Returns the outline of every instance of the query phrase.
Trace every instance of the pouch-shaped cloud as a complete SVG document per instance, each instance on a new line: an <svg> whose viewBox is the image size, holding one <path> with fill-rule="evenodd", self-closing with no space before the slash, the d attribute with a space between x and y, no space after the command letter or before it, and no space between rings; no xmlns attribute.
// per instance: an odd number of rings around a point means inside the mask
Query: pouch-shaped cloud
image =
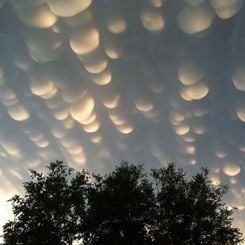
<svg viewBox="0 0 245 245"><path fill-rule="evenodd" d="M233 75L233 81L234 85L236 88L237 89L241 91L245 92L245 63L243 63L239 64L239 65L235 71Z"/></svg>
<svg viewBox="0 0 245 245"><path fill-rule="evenodd" d="M156 31L160 31L164 28L165 24L164 18L163 17L160 11L157 10L153 8L146 8L148 9L143 9L141 14L140 17L141 22L144 27L149 31L156 32Z"/></svg>
<svg viewBox="0 0 245 245"><path fill-rule="evenodd" d="M84 60L84 66L87 71L92 74L97 74L103 72L106 68L108 64L108 63L106 59L92 59L94 60L88 59L90 60Z"/></svg>
<svg viewBox="0 0 245 245"><path fill-rule="evenodd" d="M89 94L85 94L79 101L71 105L70 110L70 112L73 119L81 123L89 117L92 113L95 106L95 102L93 98Z"/></svg>
<svg viewBox="0 0 245 245"><path fill-rule="evenodd" d="M19 157L20 156L22 151L21 150L19 146L14 142L10 140L6 140L6 138L4 142L3 140L0 144L1 146L6 152L7 153L11 156L15 157Z"/></svg>
<svg viewBox="0 0 245 245"><path fill-rule="evenodd" d="M25 72L29 71L32 67L34 63L34 62L29 55L23 52L18 52L15 57L15 60L14 61L16 66L21 70Z"/></svg>
<svg viewBox="0 0 245 245"><path fill-rule="evenodd" d="M245 122L245 105L241 105L237 107L236 112L237 117L243 122Z"/></svg>
<svg viewBox="0 0 245 245"><path fill-rule="evenodd" d="M178 68L178 77L181 83L182 83L185 85L192 85L200 81L203 77L205 73L204 72L200 65L195 61L193 60L186 60L182 62L181 62Z"/></svg>
<svg viewBox="0 0 245 245"><path fill-rule="evenodd" d="M94 133L98 131L100 127L100 124L98 120L95 120L90 123L86 125L85 124L83 128L85 132L90 133Z"/></svg>
<svg viewBox="0 0 245 245"><path fill-rule="evenodd" d="M207 124L206 126L204 123L199 123L201 124L195 124L193 125L192 123L192 129L191 127L192 132L198 135L201 135L207 132L208 130Z"/></svg>
<svg viewBox="0 0 245 245"><path fill-rule="evenodd" d="M96 113L93 112L93 113L89 115L89 117L82 121L79 122L84 125L89 125L95 121L97 117Z"/></svg>
<svg viewBox="0 0 245 245"><path fill-rule="evenodd" d="M9 114L14 120L19 121L24 121L28 119L29 118L29 114L27 110L21 105L18 103L13 105L12 105L8 107L7 108Z"/></svg>
<svg viewBox="0 0 245 245"><path fill-rule="evenodd" d="M16 104L18 101L16 95L14 91L9 89L5 89L5 90L0 91L0 97L1 103L5 106L10 106Z"/></svg>
<svg viewBox="0 0 245 245"><path fill-rule="evenodd" d="M105 47L105 52L108 57L114 60L119 59L121 55L121 51L122 52L119 48L120 47L115 47L117 46L110 43L108 43L106 49Z"/></svg>
<svg viewBox="0 0 245 245"><path fill-rule="evenodd" d="M126 120L119 112L109 112L109 117L114 125L121 126L121 125L125 125L127 121Z"/></svg>
<svg viewBox="0 0 245 245"><path fill-rule="evenodd" d="M203 31L209 28L212 24L214 18L214 14L212 9L206 4L202 4L204 5L196 6L186 6L185 8L181 9L178 15L177 19L179 28L184 32L187 34L195 34Z"/></svg>
<svg viewBox="0 0 245 245"><path fill-rule="evenodd" d="M105 107L109 109L113 109L117 107L119 105L120 97L120 96L116 94L117 95L109 95L105 98L103 99L103 103Z"/></svg>
<svg viewBox="0 0 245 245"><path fill-rule="evenodd" d="M81 153L83 150L81 146L79 145L74 145L76 146L68 147L68 149L67 149L70 154L74 155L75 153L75 155Z"/></svg>
<svg viewBox="0 0 245 245"><path fill-rule="evenodd" d="M209 92L209 88L207 84L202 82L200 82L200 83L188 86L182 87L180 90L180 94L183 99L189 101L194 100L198 100L202 99L207 96Z"/></svg>
<svg viewBox="0 0 245 245"><path fill-rule="evenodd" d="M89 7L92 2L92 0L72 0L66 1L68 0L47 0L47 2L50 8L53 12L54 13L59 16L66 17L73 16L79 13Z"/></svg>
<svg viewBox="0 0 245 245"><path fill-rule="evenodd" d="M243 3L243 1L241 0L221 0L223 1L215 0L210 0L211 5L213 6L215 10L217 15L222 19L227 19L232 17L237 14L237 13L240 9Z"/></svg>
<svg viewBox="0 0 245 245"><path fill-rule="evenodd" d="M134 126L131 124L122 124L124 125L119 125L116 127L118 131L122 134L126 134L124 135L131 134L134 130Z"/></svg>
<svg viewBox="0 0 245 245"><path fill-rule="evenodd" d="M107 84L111 83L112 79L112 75L110 70L108 69L104 71L102 71L102 72L98 74L94 74L92 77L93 80L96 84L101 85L109 85Z"/></svg>
<svg viewBox="0 0 245 245"><path fill-rule="evenodd" d="M147 99L143 99L135 101L135 105L138 110L142 112L148 112L152 110L153 110L154 106L151 101L150 101Z"/></svg>
<svg viewBox="0 0 245 245"><path fill-rule="evenodd" d="M45 2L44 4L38 5L29 6L25 8L16 8L15 10L18 17L19 17L21 21L27 25L38 28L48 28L54 25L57 20L57 16L54 14L53 14Z"/></svg>
<svg viewBox="0 0 245 245"><path fill-rule="evenodd" d="M224 173L228 175L229 176L235 176L240 173L240 166L239 166L235 164L228 164L226 165L225 165L223 169Z"/></svg>
<svg viewBox="0 0 245 245"><path fill-rule="evenodd" d="M59 35L49 30L48 31L42 32L33 32L31 33L26 36L26 44L29 50L29 53L31 57L32 57L34 61L42 63L43 62L51 61L57 58L58 56L62 51L62 40L61 40Z"/></svg>
<svg viewBox="0 0 245 245"><path fill-rule="evenodd" d="M62 107L54 109L54 115L55 119L59 120L63 120L67 119L69 115L69 111L68 108L64 107Z"/></svg>
<svg viewBox="0 0 245 245"><path fill-rule="evenodd" d="M61 139L65 137L67 130L65 128L58 124L56 124L51 128L51 132L54 137L58 139Z"/></svg>
<svg viewBox="0 0 245 245"><path fill-rule="evenodd" d="M49 95L55 95L52 93L57 91L55 86L52 81L44 80L39 81L41 82L32 82L30 86L31 91L33 94L41 97Z"/></svg>
<svg viewBox="0 0 245 245"><path fill-rule="evenodd" d="M75 30L72 35L70 41L70 45L72 49L76 54L80 55L84 55L89 53L93 51L99 46L100 40L100 36L98 30L95 30L97 29L90 27L92 28L81 29L83 30L79 29Z"/></svg>
<svg viewBox="0 0 245 245"><path fill-rule="evenodd" d="M188 125L184 124L177 126L174 127L174 130L177 135L184 135L188 133L190 129L190 127Z"/></svg>
<svg viewBox="0 0 245 245"><path fill-rule="evenodd" d="M118 34L123 32L127 29L127 25L124 19L119 17L111 19L108 22L108 23L107 27L110 32L114 34Z"/></svg>
<svg viewBox="0 0 245 245"><path fill-rule="evenodd" d="M63 100L67 103L71 103L71 104L76 102L80 100L87 92L87 89L83 90L83 88L77 88L76 86L72 87L74 86L70 86L68 87L63 89L62 92L62 96Z"/></svg>

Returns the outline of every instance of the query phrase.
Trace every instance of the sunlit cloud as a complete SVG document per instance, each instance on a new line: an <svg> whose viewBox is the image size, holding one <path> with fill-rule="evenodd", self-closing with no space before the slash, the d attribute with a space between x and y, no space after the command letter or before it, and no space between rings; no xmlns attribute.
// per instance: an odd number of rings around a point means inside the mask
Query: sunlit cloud
<svg viewBox="0 0 245 245"><path fill-rule="evenodd" d="M39 28L48 28L52 26L57 20L57 16L51 12L51 11L45 1L39 1L41 3L38 3L38 1L34 1L35 2L34 4L29 1L19 1L13 0L11 1L17 15L22 22L27 25L32 27Z"/></svg>
<svg viewBox="0 0 245 245"><path fill-rule="evenodd" d="M78 0L70 0L69 2L65 0L47 0L47 3L52 11L57 15L59 16L66 17L73 16L83 11L87 8L89 7L92 2L92 0L83 0L82 2Z"/></svg>
<svg viewBox="0 0 245 245"><path fill-rule="evenodd" d="M216 12L216 14L220 17L218 18L226 19L230 18L237 14L240 9L242 5L243 1L239 0L232 1L228 0L221 1L217 0L211 0L210 2L211 4L214 8Z"/></svg>
<svg viewBox="0 0 245 245"><path fill-rule="evenodd" d="M209 92L209 88L207 84L200 82L202 83L200 83L193 85L182 87L180 93L181 97L185 100L190 101L194 100L198 100L202 99L207 96Z"/></svg>
<svg viewBox="0 0 245 245"><path fill-rule="evenodd" d="M233 164L229 164L225 165L223 170L225 174L229 175L230 176L235 176L240 173L240 166Z"/></svg>
<svg viewBox="0 0 245 245"><path fill-rule="evenodd" d="M89 53L93 51L99 46L100 40L99 32L94 28L90 27L90 28L74 30L70 40L70 45L72 49L76 54L80 55L84 55Z"/></svg>
<svg viewBox="0 0 245 245"><path fill-rule="evenodd" d="M179 13L177 18L178 24L180 29L187 34L195 34L203 31L208 29L212 24L214 18L214 14L212 9L206 4L202 4L204 5L196 6L186 6L185 8L181 9Z"/></svg>
<svg viewBox="0 0 245 245"><path fill-rule="evenodd" d="M164 18L163 17L160 11L159 11L155 9L148 8L143 10L140 17L142 25L149 31L155 32L160 31L164 28L165 24Z"/></svg>

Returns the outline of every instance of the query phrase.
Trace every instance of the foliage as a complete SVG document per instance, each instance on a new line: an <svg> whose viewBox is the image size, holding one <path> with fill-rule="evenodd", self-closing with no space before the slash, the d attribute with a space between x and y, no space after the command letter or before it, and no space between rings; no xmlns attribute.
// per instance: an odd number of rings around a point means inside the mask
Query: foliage
<svg viewBox="0 0 245 245"><path fill-rule="evenodd" d="M66 167L61 161L52 162L48 167L49 171L47 175L31 170L31 181L24 183L25 194L21 197L17 195L12 198L14 221L7 222L4 227L4 235L5 243L9 245L35 245L48 244L53 245L72 244L74 240L80 240L83 245L121 245L125 244L160 245L191 245L195 244L232 245L239 244L243 239L239 229L232 227L232 218L233 210L228 209L223 201L223 196L227 191L227 186L214 186L208 177L208 170L204 169L189 179L183 169L177 168L175 164L170 163L167 167L152 170L150 174L144 174L142 165L131 165L124 161L114 171L105 176L97 175L90 175L85 169L80 172Z"/></svg>
<svg viewBox="0 0 245 245"><path fill-rule="evenodd" d="M4 227L4 237L7 244L23 244L27 245L50 244L72 244L72 241L76 238L77 232L77 223L82 224L83 220L82 219L85 208L84 192L88 182L88 177L85 171L75 173L71 180L69 180L74 172L73 170L65 167L61 161L51 162L48 168L50 173L46 176L31 169L31 181L24 183L25 195L21 197L17 195L12 198L13 208L13 212L15 216L15 220L7 223Z"/></svg>
<svg viewBox="0 0 245 245"><path fill-rule="evenodd" d="M88 211L88 216L85 235L84 238L84 244L143 244L147 244L147 232L145 228L145 224L149 223L150 210L153 205L153 194L151 185L147 179L142 173L142 166L129 165L124 161L119 168L118 166L110 175L104 177L98 176L100 175L95 176L95 181L89 192L88 199L89 206Z"/></svg>
<svg viewBox="0 0 245 245"><path fill-rule="evenodd" d="M154 244L166 244L173 245L184 244L188 245L199 244L220 244L227 245L238 244L241 240L241 235L238 229L232 227L232 215L233 211L227 208L222 200L223 195L227 192L227 186L215 186L208 178L208 170L204 169L189 180L187 179L186 174L182 169L177 169L175 164L169 164L167 168L162 168L158 170L152 170L152 174L154 178L156 186L156 202L152 225L151 234Z"/></svg>

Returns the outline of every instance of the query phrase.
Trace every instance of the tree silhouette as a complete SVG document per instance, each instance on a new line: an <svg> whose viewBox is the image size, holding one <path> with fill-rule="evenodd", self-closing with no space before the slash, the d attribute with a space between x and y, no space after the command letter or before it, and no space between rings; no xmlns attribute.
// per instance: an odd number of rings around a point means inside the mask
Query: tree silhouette
<svg viewBox="0 0 245 245"><path fill-rule="evenodd" d="M179 245L184 244L188 245L199 244L221 244L225 245L238 244L241 240L241 234L237 228L232 228L232 216L233 210L228 209L222 199L227 190L227 186L215 185L208 179L208 169L202 169L202 172L197 174L188 180L186 173L182 168L177 169L175 164L169 164L167 168L162 168L158 170L152 170L152 175L154 179L156 187L156 193L155 210L153 218L151 233L154 244L160 244Z"/></svg>
<svg viewBox="0 0 245 245"><path fill-rule="evenodd" d="M91 175L85 170L79 172L66 167L61 161L51 162L48 168L49 172L46 176L31 169L31 181L23 183L25 192L22 197L17 195L12 198L14 221L7 222L4 226L4 234L5 244L12 245L35 245L48 244L53 245L72 244L74 240L80 240L80 244L89 245L125 245L129 244L156 245L195 245L199 244L224 245L236 245L243 241L242 235L238 229L232 227L232 218L233 210L228 209L223 201L223 196L227 191L227 187L219 185L213 185L208 176L208 170L204 169L199 173L188 179L183 169L177 168L175 164L169 164L165 167L152 170L150 174L144 174L142 165L133 165L123 162L110 173L104 176L98 175Z"/></svg>
<svg viewBox="0 0 245 245"><path fill-rule="evenodd" d="M136 244L148 244L147 231L145 226L149 221L151 209L154 204L154 198L152 186L145 176L142 172L142 166L137 165L129 165L125 161L111 173L104 177L96 174L94 183L89 192L88 199L89 206L88 213L87 225L85 229L84 240L84 244Z"/></svg>
<svg viewBox="0 0 245 245"><path fill-rule="evenodd" d="M84 217L85 205L84 193L88 177L84 171L75 173L70 169L64 166L62 162L58 161L52 163L47 167L50 173L46 176L31 169L31 181L24 183L24 188L25 192L23 198L17 195L12 198L13 208L13 212L16 219L5 224L4 229L4 237L7 244L23 244L27 245L50 244L71 244L76 238L78 226L76 225L83 223L82 217Z"/></svg>

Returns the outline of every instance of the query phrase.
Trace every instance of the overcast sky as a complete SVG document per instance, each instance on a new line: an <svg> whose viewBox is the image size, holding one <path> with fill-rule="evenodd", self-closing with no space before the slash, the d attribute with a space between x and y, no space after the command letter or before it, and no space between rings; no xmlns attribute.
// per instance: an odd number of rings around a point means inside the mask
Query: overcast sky
<svg viewBox="0 0 245 245"><path fill-rule="evenodd" d="M210 168L210 176L214 183L224 183L231 187L227 200L228 204L237 206L235 223L245 232L245 148L245 9L244 0L91 0L0 0L0 199L1 225L10 217L11 205L5 202L14 194L21 192L21 183L28 178L28 169L33 168L41 171L53 159L63 160L69 165L77 169L87 168L98 173L105 173L124 160L134 163L143 163L146 170L163 166L171 160L191 173L199 171L202 166Z"/></svg>

